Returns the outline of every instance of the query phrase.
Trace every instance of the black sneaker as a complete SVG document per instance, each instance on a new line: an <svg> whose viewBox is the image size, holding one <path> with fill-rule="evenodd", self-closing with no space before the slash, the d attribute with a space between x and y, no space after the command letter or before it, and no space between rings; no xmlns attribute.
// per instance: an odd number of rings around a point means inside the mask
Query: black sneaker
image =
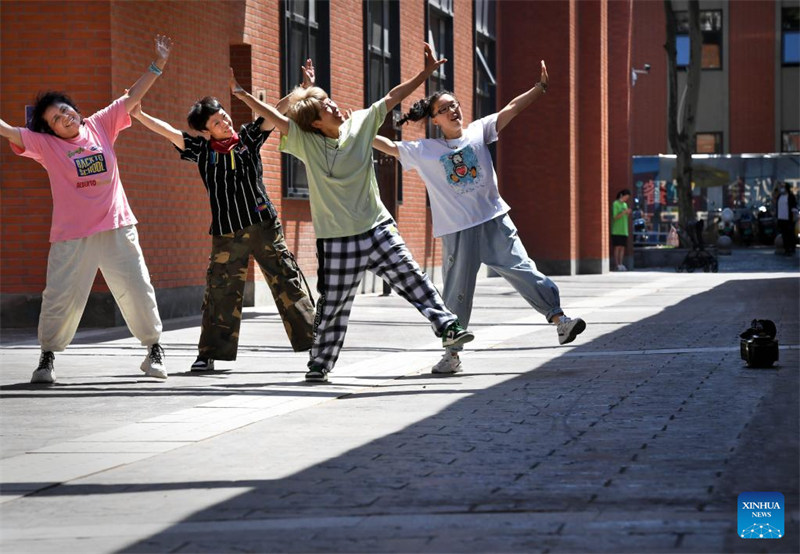
<svg viewBox="0 0 800 554"><path fill-rule="evenodd" d="M209 358L198 356L196 360L192 365L190 371L193 372L197 372L214 371L214 360Z"/></svg>
<svg viewBox="0 0 800 554"><path fill-rule="evenodd" d="M456 319L447 329L442 336L442 344L444 348L460 346L471 341L475 338L473 333L463 328Z"/></svg>
<svg viewBox="0 0 800 554"><path fill-rule="evenodd" d="M54 370L54 353L51 351L42 351L38 367L32 374L31 383L40 383L51 384L55 382L56 378Z"/></svg>
<svg viewBox="0 0 800 554"><path fill-rule="evenodd" d="M329 371L321 366L311 366L308 371L305 375L305 382L327 382L328 380L327 375Z"/></svg>

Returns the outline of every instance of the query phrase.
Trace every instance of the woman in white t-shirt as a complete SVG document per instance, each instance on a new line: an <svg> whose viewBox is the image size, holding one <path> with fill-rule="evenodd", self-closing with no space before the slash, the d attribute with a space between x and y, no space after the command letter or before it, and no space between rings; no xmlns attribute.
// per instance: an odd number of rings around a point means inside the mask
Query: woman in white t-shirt
<svg viewBox="0 0 800 554"><path fill-rule="evenodd" d="M535 263L528 255L507 212L510 208L499 194L496 175L488 145L498 139L498 133L521 111L546 92L549 80L544 61L541 61L541 79L530 89L509 102L500 112L487 116L464 127L461 107L455 96L448 91L440 91L415 103L401 121L417 121L429 116L443 137L409 141L393 142L381 136L376 137L373 146L384 153L397 157L406 170L415 169L425 182L430 198L434 237L442 237L443 253L444 301L454 311L463 325L467 326L470 318L477 273L482 262L507 279L532 307L544 315L549 322L556 324L560 344L569 343L586 328L583 319L571 319L565 316L561 308L558 288L551 280L537 270ZM433 368L433 373L456 373L462 370L458 354L461 347L450 348Z"/></svg>
<svg viewBox="0 0 800 554"><path fill-rule="evenodd" d="M131 332L149 351L139 368L147 375L162 379L167 378L160 341L162 326L152 285L139 243L135 217L129 205L120 177L114 147L118 133L131 125L130 112L140 101L161 73L168 59L172 43L168 37L157 36L155 40L156 58L128 91L105 108L84 119L68 95L52 91L40 95L35 103L29 128L12 127L0 118L0 136L5 137L16 154L38 161L48 173L53 203L46 285L43 293L38 333L41 350L39 365L32 375L31 383L55 383L54 352L65 351L75 334L99 268Z"/></svg>

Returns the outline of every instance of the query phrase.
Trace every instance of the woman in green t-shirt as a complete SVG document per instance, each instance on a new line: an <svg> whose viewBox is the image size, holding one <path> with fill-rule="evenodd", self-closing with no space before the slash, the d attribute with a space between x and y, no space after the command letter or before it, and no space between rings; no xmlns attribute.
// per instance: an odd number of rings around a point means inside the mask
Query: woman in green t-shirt
<svg viewBox="0 0 800 554"><path fill-rule="evenodd" d="M446 307L436 288L414 260L389 213L380 200L372 156L372 143L387 113L424 82L446 59L436 59L429 44L425 44L425 66L416 76L398 85L371 106L354 112L347 117L325 91L318 87L297 90L291 99L287 117L263 102L258 111L282 133L280 149L304 162L308 175L310 205L317 242L319 301L317 305L314 339L305 380L311 382L324 382L337 361L344 339L354 296L365 271L369 270L387 281L398 294L407 300L430 321L436 335L441 337L444 348L461 346L475 337L460 325L456 315ZM233 82L232 94L250 96Z"/></svg>

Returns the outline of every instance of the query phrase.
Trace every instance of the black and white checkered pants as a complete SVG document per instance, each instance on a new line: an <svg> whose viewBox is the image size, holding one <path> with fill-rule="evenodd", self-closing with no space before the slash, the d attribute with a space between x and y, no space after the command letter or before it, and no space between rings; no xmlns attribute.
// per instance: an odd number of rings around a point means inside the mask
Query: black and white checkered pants
<svg viewBox="0 0 800 554"><path fill-rule="evenodd" d="M350 313L355 294L367 269L388 282L398 295L407 300L430 321L436 335L440 337L457 318L445 305L440 295L426 274L421 271L400 235L394 222L389 220L364 233L352 236L317 240L319 302L317 308L314 332L314 342L310 352L309 366L320 366L330 371L336 363L345 338Z"/></svg>

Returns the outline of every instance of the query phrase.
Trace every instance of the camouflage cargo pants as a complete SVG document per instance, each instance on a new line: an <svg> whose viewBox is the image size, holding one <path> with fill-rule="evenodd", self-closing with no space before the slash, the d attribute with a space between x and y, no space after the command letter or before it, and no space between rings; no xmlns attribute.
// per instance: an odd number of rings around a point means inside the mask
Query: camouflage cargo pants
<svg viewBox="0 0 800 554"><path fill-rule="evenodd" d="M198 348L200 356L217 360L236 360L242 312L243 296L249 260L251 253L261 269L270 288L290 342L295 351L309 350L313 342L314 305L307 291L302 287L300 271L285 242L280 222L276 220L271 222L262 222L230 234L212 237L212 247L207 274L207 281L203 305L202 329Z"/></svg>

